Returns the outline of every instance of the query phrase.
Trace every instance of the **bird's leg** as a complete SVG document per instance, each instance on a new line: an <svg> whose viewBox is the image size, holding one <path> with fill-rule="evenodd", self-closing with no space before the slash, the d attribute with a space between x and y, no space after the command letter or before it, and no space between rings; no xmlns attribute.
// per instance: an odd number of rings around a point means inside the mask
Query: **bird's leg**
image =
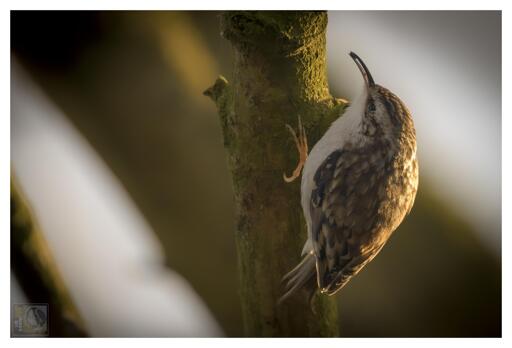
<svg viewBox="0 0 512 348"><path fill-rule="evenodd" d="M289 183L293 181L300 176L301 171L306 161L308 154L308 147L307 138L304 127L303 127L300 116L298 118L298 130L296 133L294 130L289 124L286 124L286 128L290 131L295 142L299 155L299 162L297 166L290 177L283 173L283 177L285 182Z"/></svg>

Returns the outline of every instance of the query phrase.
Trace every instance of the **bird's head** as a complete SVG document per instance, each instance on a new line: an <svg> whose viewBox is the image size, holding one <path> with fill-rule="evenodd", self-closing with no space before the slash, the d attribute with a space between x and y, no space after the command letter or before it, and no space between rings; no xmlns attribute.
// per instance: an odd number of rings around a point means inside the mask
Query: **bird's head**
<svg viewBox="0 0 512 348"><path fill-rule="evenodd" d="M375 83L375 82L367 66L359 56L353 52L350 52L350 56L354 61L361 72L362 75L365 82L365 97L362 105L365 118L368 119L374 119L385 128L389 129L400 128L407 117L405 108L397 96L392 93L387 89Z"/></svg>

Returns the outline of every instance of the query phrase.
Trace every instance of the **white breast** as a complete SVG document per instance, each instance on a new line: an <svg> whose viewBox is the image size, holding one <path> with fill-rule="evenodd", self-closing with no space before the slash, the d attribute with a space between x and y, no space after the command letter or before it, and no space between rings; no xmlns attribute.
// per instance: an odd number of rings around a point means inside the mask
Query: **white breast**
<svg viewBox="0 0 512 348"><path fill-rule="evenodd" d="M301 201L307 226L308 234L308 240L303 250L303 255L311 250L311 224L310 203L311 193L315 187L314 176L318 168L323 162L332 152L343 148L349 139L353 144L362 140L360 129L367 97L367 91L365 86L364 90L345 112L341 117L334 121L322 138L316 143L308 156L304 166L301 185Z"/></svg>

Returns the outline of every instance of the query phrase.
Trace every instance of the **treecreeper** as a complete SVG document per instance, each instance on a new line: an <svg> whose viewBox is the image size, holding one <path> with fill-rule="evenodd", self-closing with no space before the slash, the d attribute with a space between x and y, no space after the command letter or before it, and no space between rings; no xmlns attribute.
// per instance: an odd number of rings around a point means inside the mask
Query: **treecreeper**
<svg viewBox="0 0 512 348"><path fill-rule="evenodd" d="M303 260L282 278L286 289L280 299L281 303L300 289L305 290L310 300L318 290L322 294L333 295L341 289L378 254L412 208L418 187L418 164L416 152L416 134L411 114L403 102L389 90L375 83L370 71L359 56L351 51L350 55L361 72L365 82L364 90L351 104L344 114L333 122L329 129L314 146L309 154L306 134L299 117L297 133L287 124L293 136L300 156L299 164L290 177L284 176L285 181L290 182L299 177L303 167L301 186L301 202L307 226L308 237L302 251Z"/></svg>

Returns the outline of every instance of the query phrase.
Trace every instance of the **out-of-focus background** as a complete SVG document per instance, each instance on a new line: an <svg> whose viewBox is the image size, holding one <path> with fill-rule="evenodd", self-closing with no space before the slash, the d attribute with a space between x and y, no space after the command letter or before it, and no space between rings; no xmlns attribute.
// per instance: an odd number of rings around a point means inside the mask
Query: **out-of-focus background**
<svg viewBox="0 0 512 348"><path fill-rule="evenodd" d="M237 281L236 254L233 235L233 201L218 117L213 103L201 94L221 74L231 79L232 51L229 43L219 35L219 12L11 12L12 78L11 151L13 173L45 236L90 336L213 335L243 336ZM501 12L370 12L330 11L327 39L329 77L332 95L351 99L362 89L363 80L347 54L351 49L363 57L378 82L398 94L411 109L417 127L421 182L414 209L377 258L338 295L342 336L501 336ZM30 298L13 277L12 301ZM159 325L146 325L126 318L148 315ZM129 278L132 286L104 286L115 273L117 285ZM139 262L125 269L121 251ZM192 309L188 320L168 314ZM122 314L112 308L115 299L124 301ZM153 264L165 263L168 269L155 271ZM151 271L136 269L143 262ZM79 192L74 183L85 183ZM139 286L146 290L132 291Z"/></svg>

